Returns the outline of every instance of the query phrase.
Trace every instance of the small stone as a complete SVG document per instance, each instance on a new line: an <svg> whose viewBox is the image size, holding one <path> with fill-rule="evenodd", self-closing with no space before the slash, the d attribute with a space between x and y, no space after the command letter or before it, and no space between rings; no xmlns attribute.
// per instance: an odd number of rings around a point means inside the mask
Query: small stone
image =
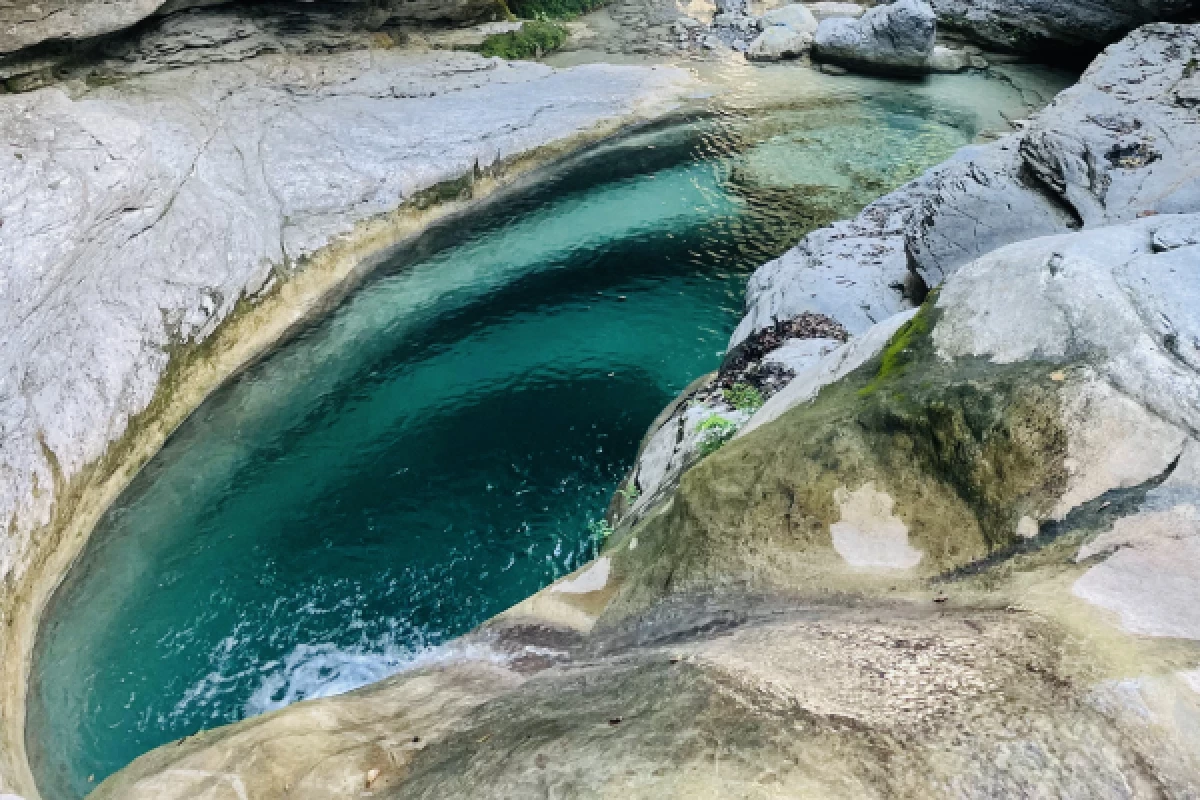
<svg viewBox="0 0 1200 800"><path fill-rule="evenodd" d="M366 773L365 782L365 788L370 789L380 775L380 770L376 768L372 768Z"/></svg>

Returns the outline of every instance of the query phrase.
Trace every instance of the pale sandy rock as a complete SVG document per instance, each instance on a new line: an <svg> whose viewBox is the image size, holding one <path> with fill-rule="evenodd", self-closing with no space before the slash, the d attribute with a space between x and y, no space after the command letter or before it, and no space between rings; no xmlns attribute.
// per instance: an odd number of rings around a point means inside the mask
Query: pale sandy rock
<svg viewBox="0 0 1200 800"><path fill-rule="evenodd" d="M610 564L610 558L602 557L597 559L585 569L578 572L575 576L556 583L549 588L552 593L584 594L602 590L608 583Z"/></svg>
<svg viewBox="0 0 1200 800"><path fill-rule="evenodd" d="M1132 399L1119 393L1108 384L1094 379L1086 379L1065 389L1064 413L1068 422L1068 451L1064 465L1068 476L1067 489L1053 513L1060 518L1076 507L1111 490L1136 486L1163 474L1178 458L1189 436L1185 431L1166 422Z"/></svg>
<svg viewBox="0 0 1200 800"><path fill-rule="evenodd" d="M869 482L852 492L841 486L834 493L834 501L839 507L841 519L830 527L834 550L852 567L886 569L910 569L920 563L923 554L909 545L907 525L893 514L894 500L885 492L878 491L873 483Z"/></svg>
<svg viewBox="0 0 1200 800"><path fill-rule="evenodd" d="M1128 543L1085 573L1072 587L1078 597L1118 615L1122 629L1136 634L1200 640L1200 581L1195 580L1200 571L1200 511L1189 505L1173 511L1144 513L1119 522L1113 533Z"/></svg>

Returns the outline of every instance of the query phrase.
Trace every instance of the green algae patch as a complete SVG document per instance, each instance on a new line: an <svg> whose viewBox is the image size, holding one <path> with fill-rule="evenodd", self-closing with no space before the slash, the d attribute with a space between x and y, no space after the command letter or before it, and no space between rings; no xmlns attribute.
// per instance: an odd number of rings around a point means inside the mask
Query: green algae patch
<svg viewBox="0 0 1200 800"><path fill-rule="evenodd" d="M614 573L623 585L610 610L610 621L647 607L669 594L720 591L777 591L829 598L900 589L923 590L930 579L1012 548L1021 516L1045 517L1066 486L1065 461L1067 444L1057 384L1045 380L1048 365L1039 362L999 365L980 359L940 360L930 339L939 315L931 299L877 357L773 422L728 443L687 471L670 503L613 543ZM843 521L845 497L868 486L887 497L893 528L901 525L908 544L922 555L914 568L865 569L848 561L835 546L831 526ZM636 550L619 546L625 538L638 540Z"/></svg>
<svg viewBox="0 0 1200 800"><path fill-rule="evenodd" d="M569 34L565 27L557 23L541 20L531 20L524 23L519 30L489 36L485 38L481 47L481 54L490 57L499 57L511 60L526 60L539 58L562 47Z"/></svg>
<svg viewBox="0 0 1200 800"><path fill-rule="evenodd" d="M926 304L895 333L879 357L879 365L872 380L866 386L859 390L860 395L869 395L896 378L915 360L920 360L917 344L926 345L931 327L930 318L933 313L932 304Z"/></svg>

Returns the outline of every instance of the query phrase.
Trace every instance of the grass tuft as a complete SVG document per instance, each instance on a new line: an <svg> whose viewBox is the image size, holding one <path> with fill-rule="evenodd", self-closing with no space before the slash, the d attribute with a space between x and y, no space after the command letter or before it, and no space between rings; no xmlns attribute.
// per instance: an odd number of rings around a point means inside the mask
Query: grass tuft
<svg viewBox="0 0 1200 800"><path fill-rule="evenodd" d="M539 58L559 48L566 42L568 35L567 29L559 24L542 20L530 20L525 22L519 30L485 37L480 51L483 56L504 58L510 60L529 60Z"/></svg>

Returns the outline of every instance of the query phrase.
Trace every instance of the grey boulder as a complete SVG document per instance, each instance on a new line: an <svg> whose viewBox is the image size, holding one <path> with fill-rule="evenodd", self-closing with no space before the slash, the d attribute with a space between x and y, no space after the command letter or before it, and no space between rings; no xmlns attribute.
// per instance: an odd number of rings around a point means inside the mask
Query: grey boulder
<svg viewBox="0 0 1200 800"><path fill-rule="evenodd" d="M761 24L764 30L770 27L779 26L786 27L797 33L815 34L818 27L818 20L810 10L801 3L793 3L767 12L761 18Z"/></svg>
<svg viewBox="0 0 1200 800"><path fill-rule="evenodd" d="M946 27L960 31L985 44L1006 50L1060 57L1071 54L1071 49L1089 56L1129 31L1145 23L1171 20L1198 9L1194 0L1107 0L1103 3L1092 0L930 0L940 22Z"/></svg>
<svg viewBox="0 0 1200 800"><path fill-rule="evenodd" d="M820 23L815 36L814 53L819 59L862 71L897 74L926 72L935 46L937 20L932 8L922 0L899 0L894 4L872 8L859 19L831 18Z"/></svg>
<svg viewBox="0 0 1200 800"><path fill-rule="evenodd" d="M746 52L746 58L753 61L773 61L798 57L806 53L811 47L813 40L811 33L798 32L786 26L776 25L767 28L751 42Z"/></svg>

